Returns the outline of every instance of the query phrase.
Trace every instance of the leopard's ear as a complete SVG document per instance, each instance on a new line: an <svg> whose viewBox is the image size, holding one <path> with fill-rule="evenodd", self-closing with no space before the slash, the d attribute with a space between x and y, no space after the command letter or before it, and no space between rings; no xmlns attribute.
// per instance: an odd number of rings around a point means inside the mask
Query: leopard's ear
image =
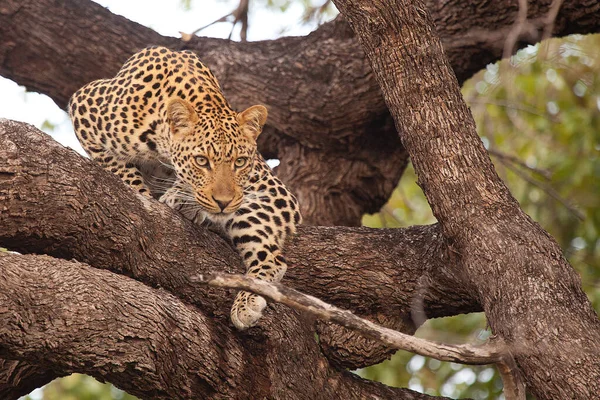
<svg viewBox="0 0 600 400"><path fill-rule="evenodd" d="M255 140L258 138L267 119L268 112L265 106L261 105L256 105L250 107L237 115L237 119L241 129L250 137Z"/></svg>
<svg viewBox="0 0 600 400"><path fill-rule="evenodd" d="M167 106L167 114L171 131L171 134L184 134L192 133L194 125L199 119L198 115L192 106L188 101L179 98L175 98L170 100Z"/></svg>

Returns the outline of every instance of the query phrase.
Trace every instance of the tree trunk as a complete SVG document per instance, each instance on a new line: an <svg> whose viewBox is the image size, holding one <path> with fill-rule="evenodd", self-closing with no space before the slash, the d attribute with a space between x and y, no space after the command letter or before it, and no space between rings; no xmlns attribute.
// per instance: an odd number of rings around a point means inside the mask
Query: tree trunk
<svg viewBox="0 0 600 400"><path fill-rule="evenodd" d="M440 40L433 30L433 21L423 2L418 0L374 1L369 5L353 0L333 0L355 31L370 61L403 142L412 159L419 182L450 246L460 276L471 285L482 305L493 333L506 342L531 393L539 399L594 399L600 392L600 323L581 287L580 278L562 255L560 247L542 228L523 212L495 171L487 153L475 130L475 124L462 97L458 83L444 54Z"/></svg>

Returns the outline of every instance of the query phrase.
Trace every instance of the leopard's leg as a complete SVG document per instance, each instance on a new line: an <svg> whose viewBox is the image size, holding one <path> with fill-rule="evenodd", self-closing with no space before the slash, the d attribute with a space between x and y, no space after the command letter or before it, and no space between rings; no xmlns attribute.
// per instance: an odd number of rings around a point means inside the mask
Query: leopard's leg
<svg viewBox="0 0 600 400"><path fill-rule="evenodd" d="M277 244L245 229L234 229L231 235L233 243L238 251L242 256L247 269L246 275L255 278L271 282L279 282L287 270L287 264ZM231 311L231 319L236 328L243 330L255 325L262 315L262 313L267 304L265 298L249 292L241 291L237 293Z"/></svg>
<svg viewBox="0 0 600 400"><path fill-rule="evenodd" d="M205 221L207 215L195 201L191 192L185 188L188 186L183 183L177 178L175 182L165 192L160 198L159 201L178 211L187 219L199 225Z"/></svg>
<svg viewBox="0 0 600 400"><path fill-rule="evenodd" d="M294 233L296 225L301 222L301 218L296 199L277 178L268 173L264 179L257 180L248 188L243 205L224 226L227 234L242 257L247 268L247 276L271 282L279 282L287 270L287 265L282 253L282 249L286 236ZM231 319L235 326L241 330L255 325L266 306L266 301L260 296L244 291L237 293L231 312Z"/></svg>
<svg viewBox="0 0 600 400"><path fill-rule="evenodd" d="M150 197L151 193L140 171L133 163L129 163L122 160L116 159L109 156L104 157L99 154L93 154L92 158L97 162L105 169L115 174L120 177L122 181L132 188L135 191L145 196Z"/></svg>

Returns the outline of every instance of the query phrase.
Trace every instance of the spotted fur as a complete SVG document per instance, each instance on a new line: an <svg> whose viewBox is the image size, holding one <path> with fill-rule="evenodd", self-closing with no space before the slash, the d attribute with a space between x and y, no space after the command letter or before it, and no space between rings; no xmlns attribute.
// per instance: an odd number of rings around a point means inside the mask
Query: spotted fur
<svg viewBox="0 0 600 400"><path fill-rule="evenodd" d="M210 223L220 228L227 235L242 257L247 267L247 275L269 281L280 281L287 267L281 251L286 237L294 232L301 219L296 199L271 170L257 151L256 140L268 118L265 106L253 106L240 113L233 111L225 99L213 74L191 51L174 52L161 46L143 49L129 59L114 78L94 81L77 91L71 98L69 112L78 138L89 155L106 169L120 176L122 180L143 195L150 196L152 186L143 172L148 166L163 164L174 169L176 178L165 189L160 200L181 211L197 222ZM263 298L247 292L238 292L231 311L232 321L237 328L244 329L256 324L267 304Z"/></svg>

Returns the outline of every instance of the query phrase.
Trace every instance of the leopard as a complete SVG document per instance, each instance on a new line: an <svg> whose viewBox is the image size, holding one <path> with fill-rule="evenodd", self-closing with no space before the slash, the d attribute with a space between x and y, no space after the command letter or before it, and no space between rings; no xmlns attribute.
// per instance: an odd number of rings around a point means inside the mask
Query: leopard
<svg viewBox="0 0 600 400"><path fill-rule="evenodd" d="M247 276L270 282L280 282L288 267L282 251L286 240L294 234L302 219L296 197L274 173L257 149L257 139L266 123L268 112L264 105L254 105L241 112L234 111L227 101L215 76L193 51L173 50L160 46L153 46L141 50L130 57L113 78L96 80L77 90L70 98L68 110L76 136L90 158L117 176L143 198L157 197L160 201L181 212L195 223L217 227L237 251L245 264ZM244 330L257 324L268 304L262 296L241 290L236 294L230 313L232 323L238 330ZM147 171L157 170L157 165L171 170L173 177L169 179L157 178L162 185L153 185Z"/></svg>

